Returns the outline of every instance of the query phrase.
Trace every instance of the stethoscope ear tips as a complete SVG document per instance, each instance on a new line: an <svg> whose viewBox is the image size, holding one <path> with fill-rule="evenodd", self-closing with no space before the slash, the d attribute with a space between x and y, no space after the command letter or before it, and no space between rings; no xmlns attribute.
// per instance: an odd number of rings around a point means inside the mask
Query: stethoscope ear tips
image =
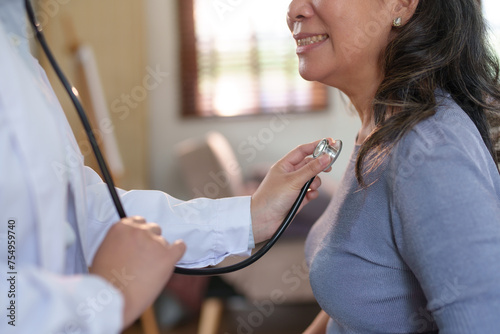
<svg viewBox="0 0 500 334"><path fill-rule="evenodd" d="M340 140L335 140L332 145L330 145L327 139L323 139L323 140L319 142L315 149L313 153L313 157L316 158L323 154L327 154L330 156L331 160L327 167L323 170L326 170L330 168L336 160L338 157L342 149L342 141Z"/></svg>

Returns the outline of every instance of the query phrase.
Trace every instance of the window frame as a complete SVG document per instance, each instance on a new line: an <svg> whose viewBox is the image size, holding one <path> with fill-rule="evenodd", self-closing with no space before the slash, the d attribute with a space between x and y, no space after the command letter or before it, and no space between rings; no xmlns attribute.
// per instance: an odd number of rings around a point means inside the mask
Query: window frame
<svg viewBox="0 0 500 334"><path fill-rule="evenodd" d="M181 104L181 118L198 118L202 119L212 117L225 118L244 117L264 115L269 115L274 108L255 108L255 113L243 113L236 115L227 116L217 115L203 115L198 112L197 101L199 101L200 95L198 88L198 65L197 61L198 51L196 43L196 30L194 12L194 0L177 0L179 16L180 42L180 60ZM311 82L311 89L316 92L312 96L312 101L307 106L284 108L275 107L277 110L283 111L288 114L303 114L323 112L329 109L329 91L326 85L316 82Z"/></svg>

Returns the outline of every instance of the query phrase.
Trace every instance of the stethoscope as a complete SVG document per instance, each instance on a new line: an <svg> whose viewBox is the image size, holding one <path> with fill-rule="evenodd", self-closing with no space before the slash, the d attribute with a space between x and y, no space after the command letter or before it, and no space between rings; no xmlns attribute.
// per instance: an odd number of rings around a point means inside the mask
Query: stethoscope
<svg viewBox="0 0 500 334"><path fill-rule="evenodd" d="M101 152L94 134L82 105L79 100L76 88L72 86L60 68L53 55L46 41L40 24L36 21L33 9L29 0L25 0L25 4L29 20L35 31L36 37L53 68L64 87L70 97L72 102L76 109L88 138L108 189L120 219L127 218L124 210L105 160ZM295 216L310 186L314 179L314 176L303 186L295 202L279 227L268 242L255 253L246 259L238 263L224 267L192 269L176 267L174 272L179 274L204 276L211 275L216 275L228 273L242 269L259 260L277 241L289 225ZM325 170L331 167L339 155L342 149L342 142L338 139L330 146L328 139L323 139L314 150L313 157L316 158L324 154L328 154L331 160Z"/></svg>

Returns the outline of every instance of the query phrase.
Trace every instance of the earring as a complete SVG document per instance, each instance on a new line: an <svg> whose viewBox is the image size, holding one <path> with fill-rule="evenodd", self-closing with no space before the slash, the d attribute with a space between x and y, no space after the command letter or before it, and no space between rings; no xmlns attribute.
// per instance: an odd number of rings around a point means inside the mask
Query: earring
<svg viewBox="0 0 500 334"><path fill-rule="evenodd" d="M400 27L402 24L402 18L400 17L398 17L394 19L392 24L394 28L395 27Z"/></svg>

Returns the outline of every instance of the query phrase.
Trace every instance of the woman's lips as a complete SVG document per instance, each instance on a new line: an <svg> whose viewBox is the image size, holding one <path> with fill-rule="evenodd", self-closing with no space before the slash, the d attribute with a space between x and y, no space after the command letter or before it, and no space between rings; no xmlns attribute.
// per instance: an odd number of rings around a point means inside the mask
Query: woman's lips
<svg viewBox="0 0 500 334"><path fill-rule="evenodd" d="M315 34L317 35L310 34L304 35L306 34L300 34L293 37L296 39L297 45L297 51L296 49L297 54L303 53L315 48L319 46L325 42L329 37L327 34Z"/></svg>

